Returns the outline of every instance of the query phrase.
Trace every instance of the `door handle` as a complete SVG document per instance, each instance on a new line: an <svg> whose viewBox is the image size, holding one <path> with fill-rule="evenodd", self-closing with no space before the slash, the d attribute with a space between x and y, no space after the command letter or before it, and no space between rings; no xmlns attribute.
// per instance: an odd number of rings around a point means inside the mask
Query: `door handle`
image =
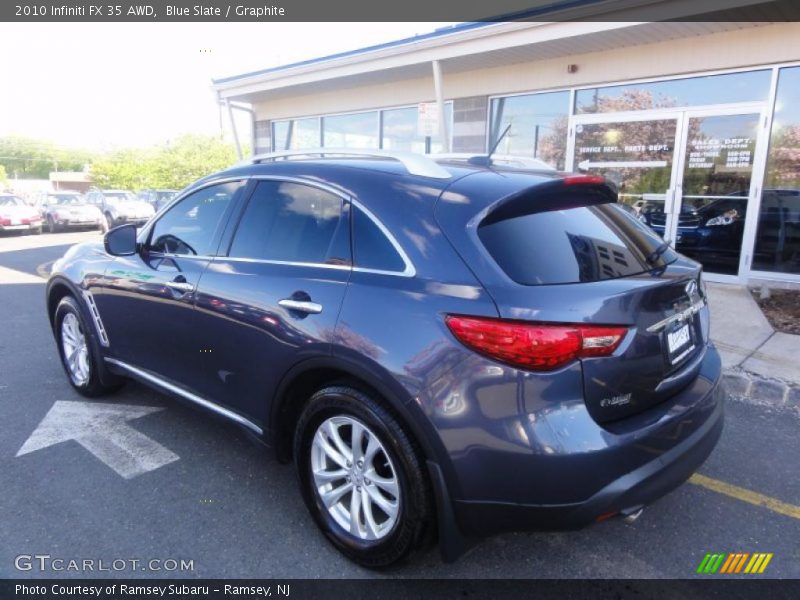
<svg viewBox="0 0 800 600"><path fill-rule="evenodd" d="M185 281L166 281L165 285L173 289L178 290L184 292L190 292L194 290L194 286L192 284Z"/></svg>
<svg viewBox="0 0 800 600"><path fill-rule="evenodd" d="M283 299L278 302L280 306L290 310L311 314L318 314L322 312L323 306L315 302L298 300L287 298L288 299Z"/></svg>

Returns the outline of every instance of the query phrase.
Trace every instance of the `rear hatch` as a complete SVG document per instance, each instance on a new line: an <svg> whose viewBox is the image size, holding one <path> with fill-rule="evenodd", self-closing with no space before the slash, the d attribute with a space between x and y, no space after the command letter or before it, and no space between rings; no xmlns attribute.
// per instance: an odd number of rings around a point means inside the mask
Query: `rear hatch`
<svg viewBox="0 0 800 600"><path fill-rule="evenodd" d="M531 323L624 326L629 331L610 356L581 358L586 406L597 422L609 422L635 414L666 400L691 382L698 372L708 337L708 316L701 280L700 266L664 246L663 240L632 214L617 206L615 191L596 177L539 177L487 172L461 179L443 194L435 210L439 225L495 301L501 319Z"/></svg>

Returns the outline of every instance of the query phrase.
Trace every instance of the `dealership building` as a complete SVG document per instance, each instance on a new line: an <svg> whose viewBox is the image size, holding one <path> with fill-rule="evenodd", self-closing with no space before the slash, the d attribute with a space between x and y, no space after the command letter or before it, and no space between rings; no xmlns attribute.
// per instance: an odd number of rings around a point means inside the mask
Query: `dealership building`
<svg viewBox="0 0 800 600"><path fill-rule="evenodd" d="M800 23L784 21L775 3L750 1L734 21L686 14L686 20L669 22L633 21L628 11L636 2L602 2L607 18L597 13L591 21L467 23L410 38L350 52L216 80L213 86L223 106L250 109L254 121L252 145L256 153L324 147L483 154L496 145L497 155L536 158L557 169L602 174L617 184L622 202L684 253L702 262L710 280L741 283L800 284ZM692 3L682 3L690 14Z"/></svg>

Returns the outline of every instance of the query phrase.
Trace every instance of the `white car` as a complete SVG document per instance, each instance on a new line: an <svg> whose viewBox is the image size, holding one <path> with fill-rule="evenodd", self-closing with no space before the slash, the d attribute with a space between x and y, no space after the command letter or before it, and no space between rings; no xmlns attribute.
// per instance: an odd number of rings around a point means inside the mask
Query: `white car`
<svg viewBox="0 0 800 600"><path fill-rule="evenodd" d="M40 215L36 208L28 205L19 197L12 194L5 194L0 194L0 232L13 232L18 231L39 234L42 232L42 220Z"/></svg>
<svg viewBox="0 0 800 600"><path fill-rule="evenodd" d="M103 214L97 206L86 202L83 196L76 192L51 192L43 199L44 205L43 219L48 231L52 233L71 228L103 228L105 224Z"/></svg>

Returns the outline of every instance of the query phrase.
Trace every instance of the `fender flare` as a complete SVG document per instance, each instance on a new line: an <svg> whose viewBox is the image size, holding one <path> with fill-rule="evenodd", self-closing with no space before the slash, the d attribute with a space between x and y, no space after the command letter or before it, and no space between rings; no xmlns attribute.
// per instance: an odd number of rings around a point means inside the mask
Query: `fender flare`
<svg viewBox="0 0 800 600"><path fill-rule="evenodd" d="M440 553L444 562L452 562L469 550L473 542L464 535L458 524L452 504L453 491L457 484L448 455L437 433L420 406L406 389L388 374L381 376L385 370L376 363L368 367L348 358L339 355L310 358L294 365L284 376L277 388L272 400L265 433L274 447L280 460L283 432L276 426L287 402L292 402L286 392L305 373L318 369L333 369L347 374L367 384L383 397L400 417L422 449L424 462L427 468L435 502Z"/></svg>

